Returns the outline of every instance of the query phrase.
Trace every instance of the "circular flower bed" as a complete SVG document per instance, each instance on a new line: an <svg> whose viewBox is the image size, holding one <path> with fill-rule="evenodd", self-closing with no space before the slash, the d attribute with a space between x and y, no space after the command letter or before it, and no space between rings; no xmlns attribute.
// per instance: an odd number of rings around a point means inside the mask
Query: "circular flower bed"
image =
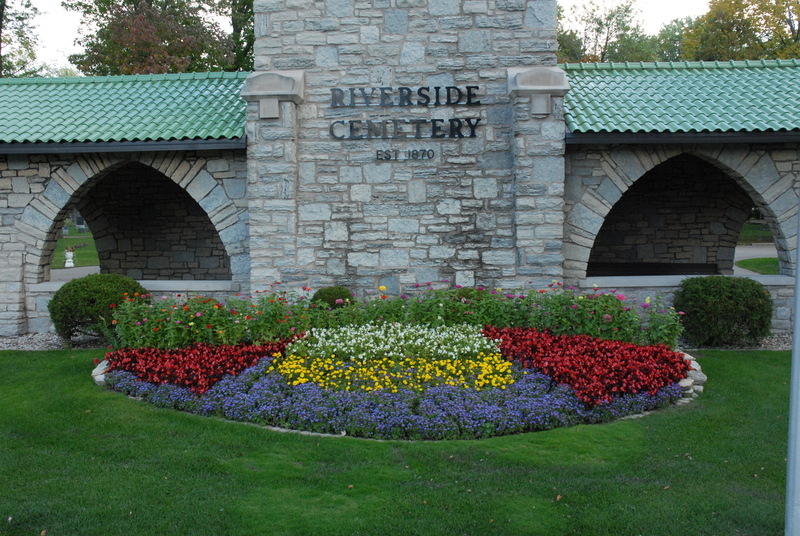
<svg viewBox="0 0 800 536"><path fill-rule="evenodd" d="M311 330L303 339L266 346L229 347L228 354L241 357L239 366L222 371L217 357L209 358L196 347L190 351L196 376L205 368L214 371L220 381L193 381L179 371L187 361L183 352L163 352L158 361L158 375L151 376L153 354L134 350L110 353L106 382L115 389L163 407L296 430L384 439L473 439L587 423L603 422L667 405L682 396L677 382L685 376L689 367L680 355L664 347L645 347L584 337L553 336L530 329L482 329L469 326L439 328L402 324L369 324L326 330ZM252 354L260 348L267 355L253 363Z"/></svg>

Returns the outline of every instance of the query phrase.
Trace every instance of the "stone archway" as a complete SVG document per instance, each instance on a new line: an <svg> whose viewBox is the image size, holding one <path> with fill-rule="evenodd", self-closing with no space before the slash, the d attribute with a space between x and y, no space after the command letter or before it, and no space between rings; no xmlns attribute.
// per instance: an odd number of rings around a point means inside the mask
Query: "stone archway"
<svg viewBox="0 0 800 536"><path fill-rule="evenodd" d="M743 145L671 145L651 146L637 145L610 147L572 147L567 151L565 241L564 252L565 281L578 282L585 279L592 251L604 224L612 209L636 182L656 167L680 155L690 155L704 162L733 181L767 217L774 235L783 273L791 273L794 250L786 239L795 235L791 216L796 208L795 178L790 165L782 165L797 159L797 151L779 147L768 150Z"/></svg>
<svg viewBox="0 0 800 536"><path fill-rule="evenodd" d="M709 163L695 156L684 154L672 158L648 171L627 190L608 213L592 248L587 268L587 276L702 274L732 274L734 251L739 233L754 204L746 192L729 176Z"/></svg>
<svg viewBox="0 0 800 536"><path fill-rule="evenodd" d="M41 249L28 248L24 265L25 282L38 283L49 279L48 266L56 238L57 224L74 205L88 211L86 204L99 203L104 207L125 207L125 202L112 194L126 192L129 197L134 190L119 190L135 183L140 178L148 183L149 196L162 195L159 199L174 208L177 195L192 205L189 221L196 223L203 220L203 230L183 231L183 239L192 241L203 250L201 257L208 259L193 265L188 253L173 255L171 262L186 263L186 268L170 274L154 272L165 268L166 256L152 263L149 269L139 261L129 266L131 275L168 279L192 279L187 270L196 268L204 273L200 278L232 279L245 286L249 279L248 263L241 260L248 257L247 232L246 168L243 155L230 161L240 161L240 178L229 171L231 163L215 155L188 153L145 153L125 155L77 155L67 160L50 158L50 174L42 193L32 197L17 221L17 233L24 241L42 245ZM105 261L104 271L125 272L124 261L111 255ZM107 234L107 243L100 247L105 250L135 248L126 242L116 243L120 236L113 238ZM103 223L108 224L107 217L94 212L89 227L103 235ZM101 184L113 184L116 179L118 184L106 192L92 193ZM226 258L221 272L219 262L209 258L217 253ZM211 241L205 246L196 241L200 234ZM158 184L173 191L157 195ZM120 172L122 180L112 178Z"/></svg>
<svg viewBox="0 0 800 536"><path fill-rule="evenodd" d="M192 290L206 294L218 292L227 296L236 291L249 292L250 277L246 154L242 151L209 151L24 155L0 158L0 163L12 162L15 175L12 193L0 195L13 214L0 237L0 252L9 263L0 273L0 316L5 326L0 333L7 335L50 330L51 325L46 307L50 297L64 282L49 281L49 267L58 229L68 210L81 203L87 203L84 210L102 203L107 211L123 211L124 199L112 201L114 193L120 193L120 185L103 187L103 182L121 172L129 183L144 175L151 191L164 189L160 202L171 203L170 207L182 207L180 216L160 221L162 226L174 227L180 219L187 221L180 234L154 246L170 252L151 262L110 253L125 250L129 253L140 246L125 242L142 238L116 233L126 226L120 221L114 222L99 249L109 252L104 270L145 278L154 277L148 289L163 292ZM108 223L108 213L92 215L94 231ZM151 231L159 222L148 222ZM197 281L200 270L205 280ZM183 201L172 203L170 196ZM135 188L123 195L131 196Z"/></svg>
<svg viewBox="0 0 800 536"><path fill-rule="evenodd" d="M85 218L97 246L101 273L118 273L141 280L227 280L231 279L230 259L209 217L189 194L161 173L138 162L131 162L114 167L100 174L94 184L77 202L76 207Z"/></svg>

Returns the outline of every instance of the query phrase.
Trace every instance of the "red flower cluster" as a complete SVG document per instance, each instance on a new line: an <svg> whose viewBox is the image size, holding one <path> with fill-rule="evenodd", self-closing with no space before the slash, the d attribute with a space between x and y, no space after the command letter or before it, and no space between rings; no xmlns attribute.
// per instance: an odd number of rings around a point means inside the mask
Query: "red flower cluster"
<svg viewBox="0 0 800 536"><path fill-rule="evenodd" d="M197 394L201 394L208 390L226 374L235 375L258 362L261 358L278 353L283 353L288 341L281 341L255 345L218 345L198 344L189 348L175 349L161 349L149 348L123 349L106 354L106 359L109 364L108 370L124 370L134 374L143 381L159 384L168 383L188 387Z"/></svg>
<svg viewBox="0 0 800 536"><path fill-rule="evenodd" d="M613 395L646 392L654 395L659 389L684 379L691 368L682 355L664 346L639 346L629 343L598 339L586 336L551 335L528 328L496 328L488 327L483 331L487 337L501 340L500 349L503 355L527 368L534 368L551 377L556 382L566 384L573 388L581 400L589 406L611 401Z"/></svg>

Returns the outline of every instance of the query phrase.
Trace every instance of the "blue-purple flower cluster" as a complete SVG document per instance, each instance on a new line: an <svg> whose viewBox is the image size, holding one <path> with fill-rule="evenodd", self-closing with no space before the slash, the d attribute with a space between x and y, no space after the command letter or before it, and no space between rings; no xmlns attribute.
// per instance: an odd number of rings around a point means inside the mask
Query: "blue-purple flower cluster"
<svg viewBox="0 0 800 536"><path fill-rule="evenodd" d="M134 374L120 370L107 373L106 382L111 388L161 407L296 430L379 439L419 440L472 439L544 430L584 423L601 423L668 405L682 396L678 385L667 386L654 395L643 393L615 397L613 401L589 408L582 403L570 387L556 384L547 376L537 372L517 370L519 380L505 389L489 389L478 391L443 385L435 387L421 393L403 390L393 393L383 390L370 392L326 390L314 384L290 386L282 376L270 369L272 359L268 357L236 376L227 376L202 395L196 395L187 388L168 384L157 385L140 380Z"/></svg>

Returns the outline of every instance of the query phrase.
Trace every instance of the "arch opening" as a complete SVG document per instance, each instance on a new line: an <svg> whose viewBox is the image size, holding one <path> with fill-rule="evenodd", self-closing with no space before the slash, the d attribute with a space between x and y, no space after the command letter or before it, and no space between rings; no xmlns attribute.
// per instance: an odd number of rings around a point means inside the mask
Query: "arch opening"
<svg viewBox="0 0 800 536"><path fill-rule="evenodd" d="M609 212L594 242L587 267L587 276L698 275L732 273L736 246L743 225L757 205L748 193L731 177L707 161L689 154L683 154L672 158L648 171L627 190Z"/></svg>
<svg viewBox="0 0 800 536"><path fill-rule="evenodd" d="M62 210L55 228L60 229L67 214L77 212L83 217L94 240L101 273L118 273L140 280L231 280L231 262L220 237L208 215L188 193L162 173L138 162L128 162L108 169L86 183L66 208Z"/></svg>

